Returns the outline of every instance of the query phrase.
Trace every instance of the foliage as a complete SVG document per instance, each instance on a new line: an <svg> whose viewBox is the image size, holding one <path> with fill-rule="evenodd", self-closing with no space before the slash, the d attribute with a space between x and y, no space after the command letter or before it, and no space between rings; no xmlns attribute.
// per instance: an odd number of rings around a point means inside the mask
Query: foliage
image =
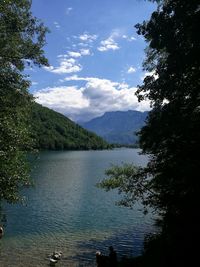
<svg viewBox="0 0 200 267"><path fill-rule="evenodd" d="M144 63L144 69L152 74L146 77L142 86L138 87L137 93L139 101L146 99L151 100L152 110L147 118L147 123L140 132L140 143L143 153L150 155L150 160L147 166L134 175L129 175L130 180L144 179L145 187L141 190L138 182L131 184L128 193L144 197L144 204L154 207L162 217L160 223L162 240L164 244L165 258L165 266L183 266L191 264L190 260L196 258L196 249L192 244L199 241L200 235L198 209L200 190L198 174L200 158L199 154L200 148L200 141L199 137L200 127L199 59L198 55L200 46L198 35L199 29L198 23L200 11L199 1L195 0L164 0L159 3L157 10L153 12L150 20L137 25L138 33L144 36L148 44L146 51L146 59ZM159 266L164 266L161 262ZM148 194L149 190L153 193Z"/></svg>
<svg viewBox="0 0 200 267"><path fill-rule="evenodd" d="M48 64L42 49L45 43L45 34L47 30L42 23L37 20L32 14L30 10L31 5L31 1L27 0L5 0L0 2L0 87L0 185L0 201L5 200L9 202L16 202L20 200L19 189L28 182L29 175L29 169L26 160L26 151L30 150L32 145L28 127L29 121L29 107L32 101L32 97L28 92L29 83L26 79L22 72L27 65L34 64L39 66Z"/></svg>
<svg viewBox="0 0 200 267"><path fill-rule="evenodd" d="M64 149L84 150L91 149L106 149L111 147L103 139L79 126L63 115L40 105L36 103L32 103L31 115L32 137L36 142L35 146L39 149L61 150Z"/></svg>
<svg viewBox="0 0 200 267"><path fill-rule="evenodd" d="M120 205L131 208L136 201L140 200L145 205L146 205L146 201L147 195L150 197L155 194L150 190L149 189L149 183L147 178L146 180L146 175L144 171L141 167L137 167L133 164L123 164L122 166L114 165L110 168L105 171L106 176L107 178L103 180L96 186L104 188L107 191L114 189L118 189L118 193L123 195L122 200L118 201L118 205ZM144 195L144 191L146 192L145 197Z"/></svg>

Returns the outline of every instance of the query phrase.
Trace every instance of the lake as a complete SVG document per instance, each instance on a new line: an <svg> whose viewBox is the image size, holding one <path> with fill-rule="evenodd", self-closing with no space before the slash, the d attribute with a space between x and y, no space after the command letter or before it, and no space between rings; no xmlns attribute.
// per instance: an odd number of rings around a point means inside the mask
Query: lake
<svg viewBox="0 0 200 267"><path fill-rule="evenodd" d="M49 266L49 255L55 250L62 251L63 255L61 260L55 266L68 266L72 267L85 266L95 266L95 253L98 249L105 254L108 254L108 248L111 244L117 252L119 257L126 256L135 256L141 254L144 235L149 232L153 231L154 227L151 213L145 216L142 211L139 203L134 209L130 209L116 206L115 202L120 199L116 191L106 192L96 187L96 183L100 181L104 176L104 170L113 164L132 163L144 166L147 162L147 157L138 154L139 149L114 149L116 150L92 151L79 151L45 152L40 153L38 159L35 160L32 175L35 184L33 188L28 188L23 191L27 198L26 206L18 205L12 206L6 205L5 209L7 216L7 221L5 224L5 234L0 243L0 267L34 267Z"/></svg>

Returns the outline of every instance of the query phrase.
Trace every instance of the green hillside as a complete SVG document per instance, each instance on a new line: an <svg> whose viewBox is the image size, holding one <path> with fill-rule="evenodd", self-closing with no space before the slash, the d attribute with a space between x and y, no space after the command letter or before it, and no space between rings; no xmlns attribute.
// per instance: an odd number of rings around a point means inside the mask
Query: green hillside
<svg viewBox="0 0 200 267"><path fill-rule="evenodd" d="M64 149L69 150L77 150L100 149L104 149L109 148L109 145L100 137L93 133L89 132L73 122L65 116L50 109L42 106L34 102L31 111L31 130L33 138L36 144L36 148L41 149L60 150Z"/></svg>

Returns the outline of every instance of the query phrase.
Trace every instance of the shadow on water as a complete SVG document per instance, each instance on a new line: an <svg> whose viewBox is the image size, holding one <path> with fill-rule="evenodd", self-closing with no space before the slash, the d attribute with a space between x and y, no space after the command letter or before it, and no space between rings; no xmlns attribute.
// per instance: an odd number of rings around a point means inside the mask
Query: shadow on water
<svg viewBox="0 0 200 267"><path fill-rule="evenodd" d="M96 259L95 257L96 251L100 251L104 256L108 256L109 252L109 246L113 246L117 254L118 259L120 259L128 257L133 257L141 255L142 251L143 243L143 237L139 234L131 232L133 231L128 231L126 232L120 233L116 235L109 238L107 238L103 240L89 240L86 242L79 242L76 249L76 254L73 256L67 257L63 257L64 260L72 262L77 262L80 264L76 266L95 266ZM132 241L132 245L131 247L131 243ZM127 239L127 244L126 242Z"/></svg>

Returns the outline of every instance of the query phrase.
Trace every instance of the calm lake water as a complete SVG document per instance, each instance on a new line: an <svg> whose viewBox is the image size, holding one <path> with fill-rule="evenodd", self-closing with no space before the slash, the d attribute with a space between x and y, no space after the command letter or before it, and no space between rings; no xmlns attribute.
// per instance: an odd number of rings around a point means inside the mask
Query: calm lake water
<svg viewBox="0 0 200 267"><path fill-rule="evenodd" d="M132 162L138 165L145 165L147 162L147 158L138 154L139 150L135 149L118 149L107 151L78 151L56 152L44 152L40 154L38 159L34 163L35 166L32 174L35 184L34 188L28 188L23 192L27 197L27 206L6 206L7 220L4 237L0 242L0 267L34 267L49 266L49 256L54 250L63 251L63 257L55 266L95 266L95 252L99 250L108 255L108 246L112 245L116 250L119 257L134 255L138 255L141 253L143 240L145 234L153 230L153 222L151 214L144 216L139 204L132 210L114 205L119 198L118 194L114 191L110 192L106 192L94 186L104 177L104 171L112 164L119 164L123 162Z"/></svg>

